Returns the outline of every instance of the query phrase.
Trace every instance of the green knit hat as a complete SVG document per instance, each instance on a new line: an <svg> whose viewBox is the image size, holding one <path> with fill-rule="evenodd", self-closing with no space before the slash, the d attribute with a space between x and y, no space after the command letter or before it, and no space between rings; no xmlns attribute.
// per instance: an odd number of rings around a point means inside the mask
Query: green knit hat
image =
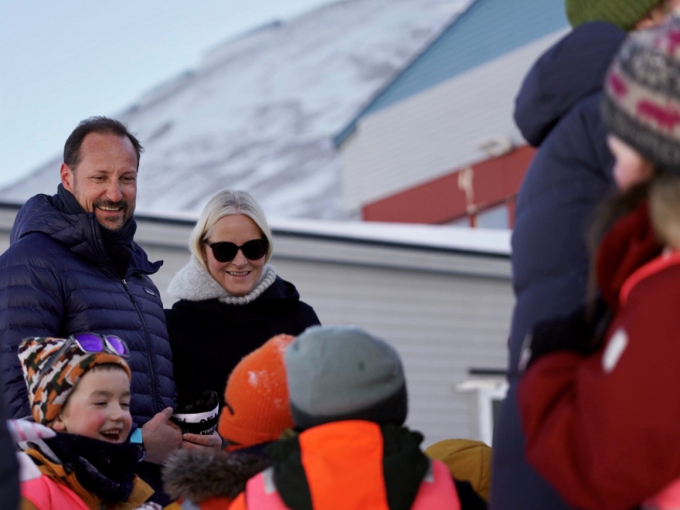
<svg viewBox="0 0 680 510"><path fill-rule="evenodd" d="M637 22L643 18L653 7L661 3L662 0L565 0L565 5L566 13L570 23L574 28L584 23L592 21L604 21L615 25L626 31L631 30Z"/></svg>

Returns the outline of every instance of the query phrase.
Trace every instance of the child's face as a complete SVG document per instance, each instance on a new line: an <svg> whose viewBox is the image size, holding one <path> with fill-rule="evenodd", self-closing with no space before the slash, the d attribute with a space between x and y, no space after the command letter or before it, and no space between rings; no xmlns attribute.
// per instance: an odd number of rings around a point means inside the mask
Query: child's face
<svg viewBox="0 0 680 510"><path fill-rule="evenodd" d="M121 369L111 368L99 369L95 368L85 373L69 396L68 400L60 415L51 425L53 429L59 432L66 432L109 442L120 443L125 441L131 429L132 419L129 409L130 397L130 382L125 372Z"/></svg>
<svg viewBox="0 0 680 510"><path fill-rule="evenodd" d="M621 191L625 191L637 184L640 184L651 179L655 172L655 168L653 164L642 156L633 148L615 135L609 135L607 141L612 154L616 159L613 171L613 177L618 187Z"/></svg>

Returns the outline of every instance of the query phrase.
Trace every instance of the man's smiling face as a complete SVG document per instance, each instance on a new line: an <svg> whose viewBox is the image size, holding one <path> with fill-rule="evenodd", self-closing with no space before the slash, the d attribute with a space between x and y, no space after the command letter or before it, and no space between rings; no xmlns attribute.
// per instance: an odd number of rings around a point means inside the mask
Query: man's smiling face
<svg viewBox="0 0 680 510"><path fill-rule="evenodd" d="M111 134L104 134L93 132L85 137L80 148L78 165L74 168L62 163L61 172L61 181L64 187L72 193L86 212L94 212L99 223L105 227L114 230L120 229L133 215L136 203L137 183L137 155L129 138Z"/></svg>

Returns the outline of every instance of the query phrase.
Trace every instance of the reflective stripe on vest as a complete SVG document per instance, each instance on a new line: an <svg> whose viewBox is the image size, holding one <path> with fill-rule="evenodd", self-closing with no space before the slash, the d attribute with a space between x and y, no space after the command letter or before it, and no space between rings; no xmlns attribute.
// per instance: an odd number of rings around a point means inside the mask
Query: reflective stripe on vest
<svg viewBox="0 0 680 510"><path fill-rule="evenodd" d="M436 460L432 460L430 470L421 483L415 501L411 508L413 510L424 510L440 508L444 509L459 510L461 509L460 503L449 469L443 462Z"/></svg>
<svg viewBox="0 0 680 510"><path fill-rule="evenodd" d="M648 510L676 510L680 509L680 479L673 482L664 488L662 491L652 498L646 501L642 506L643 509Z"/></svg>
<svg viewBox="0 0 680 510"><path fill-rule="evenodd" d="M461 506L449 471L445 464L437 460L433 460L430 469L421 484L411 510L431 510L440 508L454 510L460 510ZM276 490L273 479L273 467L266 470L252 478L248 481L245 494L246 503L245 507L249 510L289 510ZM242 506L232 505L231 510L245 508ZM314 509L318 510L331 510L329 509ZM341 501L337 503L342 507Z"/></svg>
<svg viewBox="0 0 680 510"><path fill-rule="evenodd" d="M39 509L53 508L58 509L88 510L87 504L71 489L65 485L56 482L47 476L43 475L39 477L21 483L21 495L32 503Z"/></svg>
<svg viewBox="0 0 680 510"><path fill-rule="evenodd" d="M246 504L246 509L251 510L263 509L272 510L288 510L288 508L284 503L277 491L273 479L273 468L271 467L252 478L247 482L245 494Z"/></svg>

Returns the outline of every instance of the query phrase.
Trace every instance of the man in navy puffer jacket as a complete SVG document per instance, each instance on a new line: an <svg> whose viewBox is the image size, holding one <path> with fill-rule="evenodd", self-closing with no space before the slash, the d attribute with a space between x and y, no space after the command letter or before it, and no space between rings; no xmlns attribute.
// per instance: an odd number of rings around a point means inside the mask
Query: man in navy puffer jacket
<svg viewBox="0 0 680 510"><path fill-rule="evenodd" d="M611 174L613 159L607 147L606 130L600 117L599 106L605 74L628 30L643 28L659 24L676 1L634 0L624 3L617 0L566 0L567 13L574 29L538 60L525 79L516 101L515 119L527 142L539 148L522 184L517 202L515 227L512 240L513 283L517 300L512 320L508 372L509 392L502 405L494 434L493 467L490 507L494 509L569 509L562 499L524 459L524 439L517 408L516 389L520 374L518 366L523 340L538 322L568 313L585 303L589 268L589 255L586 243L586 235L596 207L614 185Z"/></svg>
<svg viewBox="0 0 680 510"><path fill-rule="evenodd" d="M136 180L141 146L122 124L112 119L95 117L80 123L66 141L60 183L56 196L38 195L28 200L18 213L10 235L10 246L0 258L0 362L4 369L5 400L9 418L29 417L27 391L17 355L17 347L22 338L33 336L52 336L63 337L82 332L118 335L125 340L131 351L129 362L132 372L132 391L131 410L135 423L140 427L148 461L160 464L168 453L183 443L181 433L169 423L175 394L170 346L160 294L148 276L156 272L163 262L150 263L146 254L133 240L136 224L133 218L136 198Z"/></svg>

